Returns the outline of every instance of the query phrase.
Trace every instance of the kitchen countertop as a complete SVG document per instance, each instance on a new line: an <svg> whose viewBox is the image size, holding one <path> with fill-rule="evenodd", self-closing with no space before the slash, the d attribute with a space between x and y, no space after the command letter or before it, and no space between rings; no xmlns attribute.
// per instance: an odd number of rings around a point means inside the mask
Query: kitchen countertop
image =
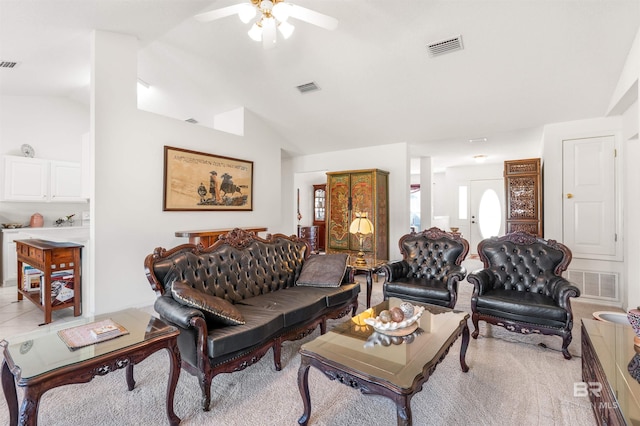
<svg viewBox="0 0 640 426"><path fill-rule="evenodd" d="M36 232L42 230L66 230L87 229L90 227L86 226L62 226L56 227L58 226L44 227L30 227L26 226L21 228L4 228L0 229L3 232L18 232L22 231L31 232Z"/></svg>

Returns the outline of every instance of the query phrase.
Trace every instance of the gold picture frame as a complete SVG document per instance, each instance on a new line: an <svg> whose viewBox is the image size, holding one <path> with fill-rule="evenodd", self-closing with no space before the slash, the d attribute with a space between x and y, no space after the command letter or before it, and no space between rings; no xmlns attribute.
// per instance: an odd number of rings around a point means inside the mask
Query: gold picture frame
<svg viewBox="0 0 640 426"><path fill-rule="evenodd" d="M239 159L168 146L164 146L164 184L163 211L253 211L253 162Z"/></svg>

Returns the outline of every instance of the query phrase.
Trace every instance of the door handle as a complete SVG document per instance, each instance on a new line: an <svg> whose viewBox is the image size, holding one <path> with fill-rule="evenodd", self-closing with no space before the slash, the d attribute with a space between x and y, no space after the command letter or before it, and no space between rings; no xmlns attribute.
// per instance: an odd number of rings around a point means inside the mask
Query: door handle
<svg viewBox="0 0 640 426"><path fill-rule="evenodd" d="M573 194L569 193L568 193L566 197L568 198L566 199L570 199L573 198Z"/></svg>

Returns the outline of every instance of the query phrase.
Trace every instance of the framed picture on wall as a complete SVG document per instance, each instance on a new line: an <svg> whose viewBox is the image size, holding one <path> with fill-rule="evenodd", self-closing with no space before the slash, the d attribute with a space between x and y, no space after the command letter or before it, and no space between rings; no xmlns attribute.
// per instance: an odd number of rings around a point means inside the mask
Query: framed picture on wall
<svg viewBox="0 0 640 426"><path fill-rule="evenodd" d="M167 146L164 146L164 188L163 211L249 211L253 210L252 192L253 188L253 162L244 160Z"/></svg>

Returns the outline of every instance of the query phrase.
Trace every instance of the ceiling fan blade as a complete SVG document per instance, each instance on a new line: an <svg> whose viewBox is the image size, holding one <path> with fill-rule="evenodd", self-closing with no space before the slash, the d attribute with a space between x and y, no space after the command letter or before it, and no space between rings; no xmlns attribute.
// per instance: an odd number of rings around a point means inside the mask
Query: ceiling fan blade
<svg viewBox="0 0 640 426"><path fill-rule="evenodd" d="M276 23L274 18L267 18L262 20L262 33L263 49L271 49L275 47L276 41Z"/></svg>
<svg viewBox="0 0 640 426"><path fill-rule="evenodd" d="M287 11L289 16L323 28L329 30L333 30L337 28L338 20L330 16L322 14L306 8L288 3L280 3L283 5L287 5L288 7Z"/></svg>
<svg viewBox="0 0 640 426"><path fill-rule="evenodd" d="M208 22L229 16L240 13L248 4L243 3L230 6L221 8L195 15L195 19L201 22Z"/></svg>

